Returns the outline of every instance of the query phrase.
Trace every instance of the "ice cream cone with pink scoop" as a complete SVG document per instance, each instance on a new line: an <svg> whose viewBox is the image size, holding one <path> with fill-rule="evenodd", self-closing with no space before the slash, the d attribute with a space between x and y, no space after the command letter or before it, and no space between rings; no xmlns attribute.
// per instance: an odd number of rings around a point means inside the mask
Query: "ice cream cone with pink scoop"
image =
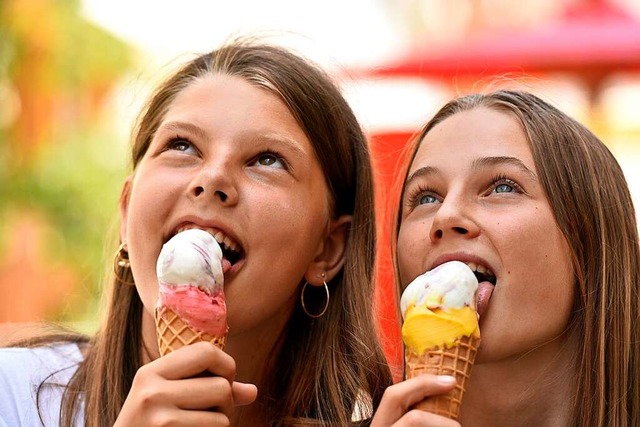
<svg viewBox="0 0 640 427"><path fill-rule="evenodd" d="M163 246L157 262L157 273L159 284L159 296L155 312L156 330L160 354L165 355L181 347L200 341L210 342L220 348L224 348L228 331L226 306L224 295L223 257L221 248L212 235L205 231L197 229L190 229L178 233Z"/></svg>
<svg viewBox="0 0 640 427"><path fill-rule="evenodd" d="M476 305L476 296L478 281L469 266L456 260L441 265L419 276L406 287L401 298L401 309L403 317L402 335L405 346L405 375L407 379L421 374L452 375L458 380L455 389L446 394L430 397L414 406L419 409L446 416L452 419L458 419L460 407L480 340L480 335Z"/></svg>

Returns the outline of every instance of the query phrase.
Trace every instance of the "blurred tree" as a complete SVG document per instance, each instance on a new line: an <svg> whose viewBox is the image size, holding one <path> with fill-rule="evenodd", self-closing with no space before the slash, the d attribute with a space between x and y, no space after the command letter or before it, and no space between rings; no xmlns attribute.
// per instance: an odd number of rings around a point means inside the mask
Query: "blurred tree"
<svg viewBox="0 0 640 427"><path fill-rule="evenodd" d="M81 17L79 0L0 0L0 288L11 305L0 304L0 321L53 320L70 320L85 315L92 302L81 299L88 297L96 299L103 266L104 239L110 221L116 212L118 190L124 174L125 159L120 163L113 163L113 152L120 153L110 127L100 126L102 113L109 94L121 76L133 66L133 51L124 43ZM47 304L24 304L23 299L36 294Z"/></svg>

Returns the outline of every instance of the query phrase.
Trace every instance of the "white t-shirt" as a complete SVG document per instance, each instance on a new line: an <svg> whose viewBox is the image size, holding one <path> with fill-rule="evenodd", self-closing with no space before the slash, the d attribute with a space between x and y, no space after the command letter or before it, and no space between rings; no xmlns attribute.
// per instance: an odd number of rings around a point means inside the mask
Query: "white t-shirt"
<svg viewBox="0 0 640 427"><path fill-rule="evenodd" d="M62 395L65 389L55 384L66 385L77 368L79 363L83 358L77 344L68 343L36 348L0 348L0 427L19 427L44 426L48 427L59 426L59 419ZM83 415L81 411L76 419L79 426L83 424ZM39 396L37 394L38 389L43 382Z"/></svg>

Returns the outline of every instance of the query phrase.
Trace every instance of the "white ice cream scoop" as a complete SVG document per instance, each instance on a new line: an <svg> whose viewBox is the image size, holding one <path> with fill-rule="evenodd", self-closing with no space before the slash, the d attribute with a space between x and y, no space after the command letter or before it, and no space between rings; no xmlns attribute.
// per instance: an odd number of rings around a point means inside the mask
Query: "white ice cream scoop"
<svg viewBox="0 0 640 427"><path fill-rule="evenodd" d="M465 264L459 261L449 261L415 278L403 292L400 303L403 320L408 306L418 306L426 304L427 308L461 308L465 306L475 307L475 296L478 286L478 281L470 268Z"/></svg>
<svg viewBox="0 0 640 427"><path fill-rule="evenodd" d="M164 244L159 256L156 267L156 271L161 287L166 284L177 285L196 285L207 292L214 293L222 288L224 281L222 263L223 255L220 246L213 236L207 232L199 229L189 229L177 234Z"/></svg>

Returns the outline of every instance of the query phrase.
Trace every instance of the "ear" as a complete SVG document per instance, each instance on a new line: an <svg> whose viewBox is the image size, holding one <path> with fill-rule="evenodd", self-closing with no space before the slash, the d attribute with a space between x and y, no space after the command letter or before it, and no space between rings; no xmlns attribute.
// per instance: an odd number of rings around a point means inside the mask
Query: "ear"
<svg viewBox="0 0 640 427"><path fill-rule="evenodd" d="M119 202L120 214L120 242L126 242L127 230L127 224L129 201L130 197L133 178L133 175L129 175L125 181L122 188Z"/></svg>
<svg viewBox="0 0 640 427"><path fill-rule="evenodd" d="M328 282L335 277L342 268L345 260L345 252L349 236L352 219L352 215L342 215L328 224L328 232L324 239L320 244L315 258L305 273L305 278L309 284L316 286L323 286L323 281ZM324 279L321 275L325 273Z"/></svg>

